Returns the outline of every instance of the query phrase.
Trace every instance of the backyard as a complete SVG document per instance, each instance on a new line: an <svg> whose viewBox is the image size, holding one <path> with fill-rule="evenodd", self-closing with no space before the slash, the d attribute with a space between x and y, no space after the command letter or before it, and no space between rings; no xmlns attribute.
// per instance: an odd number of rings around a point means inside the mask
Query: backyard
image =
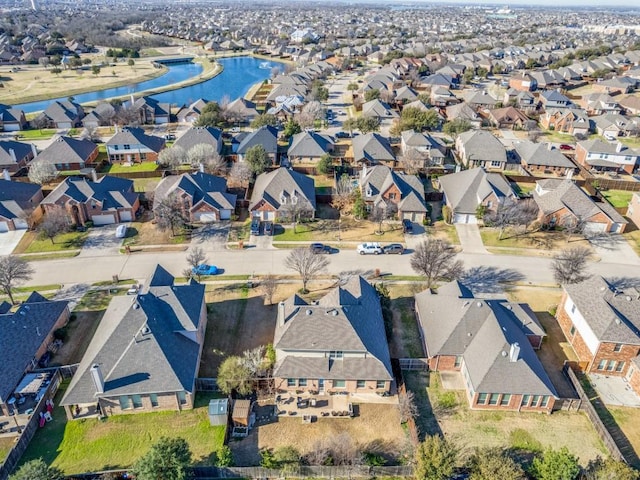
<svg viewBox="0 0 640 480"><path fill-rule="evenodd" d="M601 190L602 195L611 203L613 207L620 208L627 208L632 197L634 192L622 190Z"/></svg>

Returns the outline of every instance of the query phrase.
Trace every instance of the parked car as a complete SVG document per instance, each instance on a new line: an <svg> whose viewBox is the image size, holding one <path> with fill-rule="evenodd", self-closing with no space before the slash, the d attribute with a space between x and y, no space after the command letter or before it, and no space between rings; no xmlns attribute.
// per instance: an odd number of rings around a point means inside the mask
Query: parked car
<svg viewBox="0 0 640 480"><path fill-rule="evenodd" d="M413 228L413 223L408 219L403 219L402 222L403 228L403 232L407 233L408 232L412 232Z"/></svg>
<svg viewBox="0 0 640 480"><path fill-rule="evenodd" d="M385 254L403 254L404 250L404 248L402 244L397 243L393 243L383 247L383 250Z"/></svg>
<svg viewBox="0 0 640 480"><path fill-rule="evenodd" d="M176 140L176 135L174 134L165 134L164 136L165 140Z"/></svg>
<svg viewBox="0 0 640 480"><path fill-rule="evenodd" d="M127 231L127 226L123 224L117 227L115 235L116 235L116 238L125 238Z"/></svg>
<svg viewBox="0 0 640 480"><path fill-rule="evenodd" d="M313 243L310 245L310 249L313 253L318 254L330 254L332 250L330 246L320 243Z"/></svg>
<svg viewBox="0 0 640 480"><path fill-rule="evenodd" d="M560 147L561 150L574 150L575 148L574 146L567 144L561 144Z"/></svg>
<svg viewBox="0 0 640 480"><path fill-rule="evenodd" d="M273 223L271 222L265 222L264 231L265 235L272 235L273 231Z"/></svg>
<svg viewBox="0 0 640 480"><path fill-rule="evenodd" d="M383 250L379 243L375 242L365 242L357 246L357 251L360 255L369 254L373 254L377 255L383 253Z"/></svg>
<svg viewBox="0 0 640 480"><path fill-rule="evenodd" d="M253 220L251 224L250 233L252 235L259 235L260 233L260 224L258 220Z"/></svg>
<svg viewBox="0 0 640 480"><path fill-rule="evenodd" d="M212 265L205 264L201 264L196 267L192 267L192 273L196 275L215 275L218 273L218 269L216 266Z"/></svg>
<svg viewBox="0 0 640 480"><path fill-rule="evenodd" d="M335 134L335 138L341 139L348 138L349 138L349 134L348 132L340 131Z"/></svg>

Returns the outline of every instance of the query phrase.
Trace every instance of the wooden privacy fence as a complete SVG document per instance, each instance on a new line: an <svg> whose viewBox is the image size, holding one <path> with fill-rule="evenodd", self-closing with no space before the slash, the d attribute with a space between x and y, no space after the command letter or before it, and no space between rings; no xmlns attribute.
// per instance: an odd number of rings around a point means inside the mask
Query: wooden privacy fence
<svg viewBox="0 0 640 480"><path fill-rule="evenodd" d="M429 369L428 358L401 358L398 359L401 370L414 371L428 371Z"/></svg>
<svg viewBox="0 0 640 480"><path fill-rule="evenodd" d="M284 478L362 478L385 477L406 477L414 475L412 467L406 466L386 466L380 467L358 466L298 466L286 470L286 472L258 467L196 467L192 468L193 477L201 479L236 478Z"/></svg>
<svg viewBox="0 0 640 480"><path fill-rule="evenodd" d="M217 384L217 378L196 378L195 387L196 391L211 392L216 392L219 390Z"/></svg>

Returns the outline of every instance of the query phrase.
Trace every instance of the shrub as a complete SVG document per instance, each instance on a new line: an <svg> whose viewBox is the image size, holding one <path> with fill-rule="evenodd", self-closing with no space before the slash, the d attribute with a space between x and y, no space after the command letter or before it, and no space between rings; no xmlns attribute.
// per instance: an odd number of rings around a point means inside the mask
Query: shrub
<svg viewBox="0 0 640 480"><path fill-rule="evenodd" d="M382 455L372 452L365 452L364 455L364 460L366 465L374 467L375 466L384 466L386 462L386 461Z"/></svg>
<svg viewBox="0 0 640 480"><path fill-rule="evenodd" d="M54 338L57 340L66 341L66 340L68 336L68 332L66 327L63 327L56 329L53 333Z"/></svg>

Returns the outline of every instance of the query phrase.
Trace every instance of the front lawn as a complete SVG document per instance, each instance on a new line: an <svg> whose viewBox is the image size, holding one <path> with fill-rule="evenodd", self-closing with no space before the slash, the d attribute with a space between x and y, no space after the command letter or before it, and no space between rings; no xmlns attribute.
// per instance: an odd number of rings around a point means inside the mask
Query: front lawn
<svg viewBox="0 0 640 480"><path fill-rule="evenodd" d="M55 252L64 250L79 249L81 248L88 235L88 232L82 232L74 231L58 235L54 237L53 242L48 238L39 238L36 232L28 231L23 237L14 251L15 254L26 253Z"/></svg>
<svg viewBox="0 0 640 480"><path fill-rule="evenodd" d="M103 420L93 419L79 420L67 422L64 410L59 404L64 391L62 387L56 396L53 420L46 424L45 428L38 430L22 458L22 463L41 457L46 463L58 467L68 474L130 467L135 461L147 452L150 446L163 436L184 438L188 443L196 463L207 463L211 456L223 443L226 427L209 425L207 409L211 395L198 394L196 398L196 408L180 412L172 411L113 416Z"/></svg>
<svg viewBox="0 0 640 480"><path fill-rule="evenodd" d="M576 138L572 135L551 130L543 132L543 137L541 140L548 142L567 143L574 143Z"/></svg>
<svg viewBox="0 0 640 480"><path fill-rule="evenodd" d="M322 241L326 242L333 241L357 241L404 242L404 236L400 223L391 224L384 222L382 226L383 233L377 235L378 223L364 220L358 221L351 218L344 218L339 222L335 220L317 220L312 222L297 224L295 230L289 225L278 226L275 231L274 242L295 241Z"/></svg>
<svg viewBox="0 0 640 480"><path fill-rule="evenodd" d="M525 249L532 252L527 254L542 255L550 255L551 251L577 245L585 246L589 246L588 242L583 238L576 235L572 236L569 242L567 242L567 236L564 232L558 231L543 231L529 232L526 234L516 235L514 231L506 228L500 240L500 233L498 228L485 227L480 229L480 233L485 247L501 247L507 249L512 249L509 254L513 254L513 249Z"/></svg>
<svg viewBox="0 0 640 480"><path fill-rule="evenodd" d="M631 223L630 225L626 226L628 231L623 234L632 247L635 251L638 256L640 256L640 229L634 229Z"/></svg>
<svg viewBox="0 0 640 480"><path fill-rule="evenodd" d="M601 192L604 197L611 203L613 207L620 208L626 208L631 200L634 192L627 191L623 190L602 190Z"/></svg>
<svg viewBox="0 0 640 480"><path fill-rule="evenodd" d="M130 166L127 164L108 164L103 168L102 173L122 173L153 172L158 170L159 166L154 162L144 162L140 163L136 163Z"/></svg>
<svg viewBox="0 0 640 480"><path fill-rule="evenodd" d="M49 139L56 133L56 129L43 129L39 130L35 129L33 130L21 130L17 135L19 140L44 140Z"/></svg>

